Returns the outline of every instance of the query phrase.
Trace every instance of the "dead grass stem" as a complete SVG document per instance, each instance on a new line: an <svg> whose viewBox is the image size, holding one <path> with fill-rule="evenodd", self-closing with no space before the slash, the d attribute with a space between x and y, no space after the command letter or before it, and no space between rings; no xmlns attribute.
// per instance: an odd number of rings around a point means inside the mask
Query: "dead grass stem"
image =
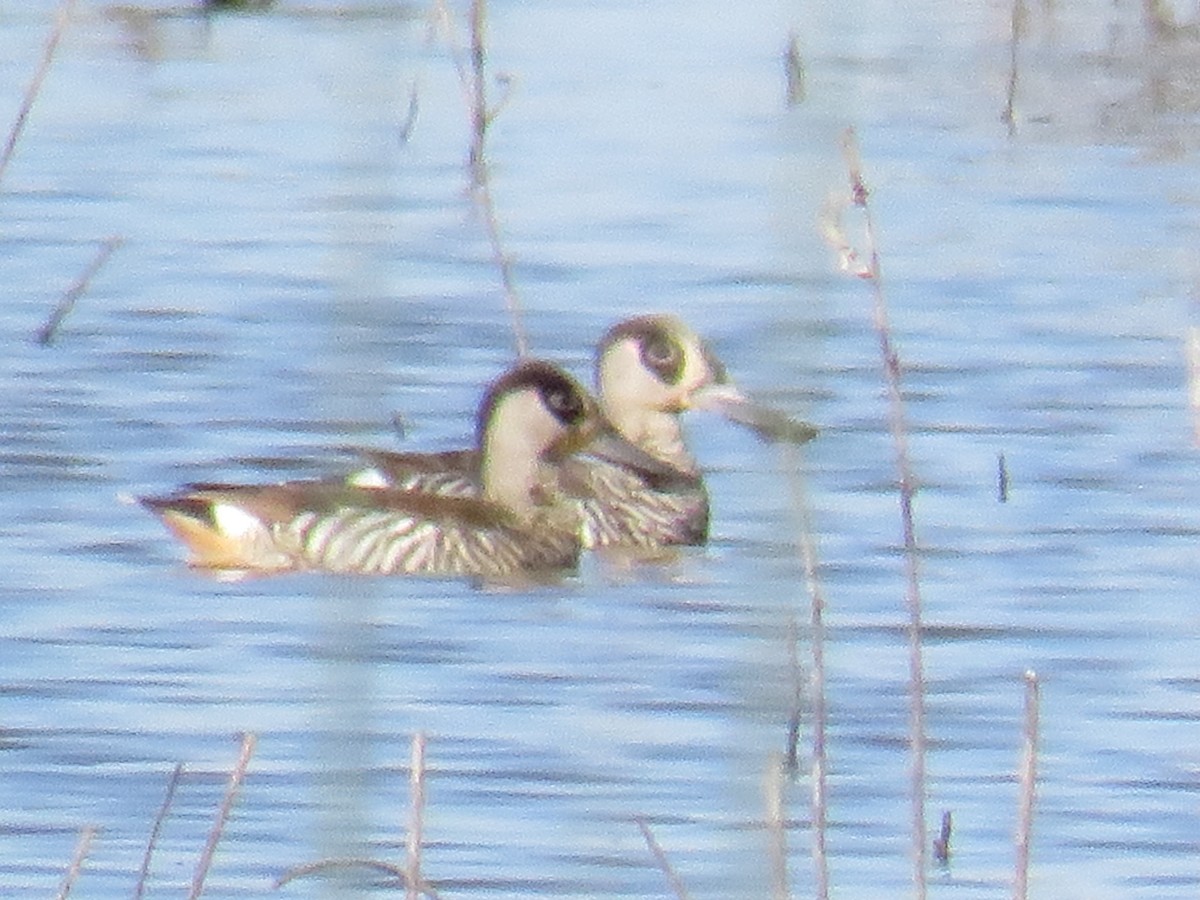
<svg viewBox="0 0 1200 900"><path fill-rule="evenodd" d="M767 856L771 900L790 900L787 841L786 792L785 764L782 757L775 753L769 756L763 786L766 814L765 823L768 842Z"/></svg>
<svg viewBox="0 0 1200 900"><path fill-rule="evenodd" d="M927 893L926 765L925 686L922 644L922 603L920 587L919 556L913 513L916 484L909 453L905 403L902 388L902 365L894 345L882 277L878 246L856 133L852 127L843 133L842 150L849 178L849 197L840 196L827 205L821 219L825 237L838 253L841 267L870 284L873 301L872 319L878 342L888 401L888 416L897 472L904 555L909 656L911 844L914 892L918 900L924 900ZM842 220L845 209L854 208L862 219L864 252L860 253L845 235Z"/></svg>
<svg viewBox="0 0 1200 900"><path fill-rule="evenodd" d="M144 895L149 875L151 860L164 822L173 802L174 796L183 772L183 763L177 763L168 781L166 792L162 803L154 821L144 854L133 896L134 900L140 900Z"/></svg>
<svg viewBox="0 0 1200 900"><path fill-rule="evenodd" d="M1010 138L1016 134L1016 126L1015 109L1019 72L1020 47L1025 29L1026 15L1024 0L1012 0L1010 41L1009 48L1009 72L1006 91L1006 102L1001 117L1006 126Z"/></svg>
<svg viewBox="0 0 1200 900"><path fill-rule="evenodd" d="M406 850L406 900L417 900L420 894L420 886L423 882L421 873L424 815L426 803L425 778L425 755L426 737L424 733L417 732L412 741L410 767L410 810Z"/></svg>
<svg viewBox="0 0 1200 900"><path fill-rule="evenodd" d="M818 557L802 473L800 451L795 445L785 444L783 448L783 467L788 479L793 508L798 520L798 541L809 601L809 639L811 659L807 694L802 687L802 674L797 647L799 631L794 614L789 620L789 656L792 673L794 706L789 723L788 744L784 762L789 771L797 771L800 707L806 696L811 716L810 812L812 837L811 852L814 880L814 896L819 900L827 900L829 893L829 876L826 839L828 822L827 793L827 762L826 741L827 715L825 673L825 598L818 574Z"/></svg>
<svg viewBox="0 0 1200 900"><path fill-rule="evenodd" d="M0 182L1 182L25 126L30 113L48 73L57 49L70 19L76 0L63 0L57 11L54 24L43 47L43 51L38 65L24 94L15 120L0 156Z"/></svg>
<svg viewBox="0 0 1200 900"><path fill-rule="evenodd" d="M423 895L434 900L439 900L438 892L424 879L421 873L426 787L425 751L427 739L424 733L416 733L412 740L410 763L410 797L408 831L406 841L406 860L403 866L371 858L349 857L329 858L290 867L281 874L274 883L274 888L278 889L296 879L333 870L360 868L385 873L405 886L406 900L416 900Z"/></svg>
<svg viewBox="0 0 1200 900"><path fill-rule="evenodd" d="M677 900L690 900L690 896L682 879L672 865L665 851L655 837L649 826L643 818L637 816L635 820L649 849L667 880Z"/></svg>
<svg viewBox="0 0 1200 900"><path fill-rule="evenodd" d="M510 96L506 92L495 104L489 99L486 30L486 0L472 0L468 22L469 28L468 49L464 52L453 25L453 18L443 0L435 0L433 15L435 24L445 35L469 112L471 127L471 140L468 158L472 195L487 237L492 258L500 274L506 307L509 315L517 356L528 356L529 347L523 320L523 308L517 288L512 258L506 250L501 228L496 211L487 156L487 137L491 125ZM496 80L507 88L511 87L511 80L506 77Z"/></svg>
<svg viewBox="0 0 1200 900"><path fill-rule="evenodd" d="M187 900L197 900L202 894L205 880L217 847L243 782L248 765L256 747L257 739L253 733L248 733L243 736L241 750L238 759L230 775L222 802L219 807L207 840L196 866Z"/></svg>
<svg viewBox="0 0 1200 900"><path fill-rule="evenodd" d="M77 301L87 289L95 276L104 265L112 254L123 242L123 238L114 235L104 242L88 266L64 293L46 320L34 335L34 341L43 346L48 346L53 342L63 321L73 309Z"/></svg>
<svg viewBox="0 0 1200 900"><path fill-rule="evenodd" d="M1028 875L1036 790L1040 705L1040 689L1038 675L1030 669L1024 676L1025 685L1022 750L1018 776L1019 790L1019 802L1015 844L1016 852L1013 892L1014 900L1026 900L1028 893Z"/></svg>
<svg viewBox="0 0 1200 900"><path fill-rule="evenodd" d="M56 897L56 900L66 900L70 893L82 870L83 864L87 856L94 838L98 830L95 825L87 825L81 831L69 866Z"/></svg>

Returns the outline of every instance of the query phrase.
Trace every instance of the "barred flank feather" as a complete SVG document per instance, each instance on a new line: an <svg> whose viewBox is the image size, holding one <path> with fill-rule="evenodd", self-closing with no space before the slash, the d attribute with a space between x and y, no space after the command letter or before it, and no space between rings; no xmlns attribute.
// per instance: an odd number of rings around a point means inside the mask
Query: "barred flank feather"
<svg viewBox="0 0 1200 900"><path fill-rule="evenodd" d="M330 514L307 513L290 522L277 525L277 544L295 544L298 548L298 561L302 567L345 573L378 574L474 575L486 577L505 577L532 570L571 568L578 562L578 545L574 534L552 527L522 529L503 524L481 529L447 521L435 521L389 512L360 509L343 509Z"/></svg>
<svg viewBox="0 0 1200 900"><path fill-rule="evenodd" d="M597 459L570 460L564 467L564 490L581 498L582 523L581 542L585 548L594 549L616 546L649 548L673 545L700 545L708 538L709 506L706 490L700 480L682 483L673 489L657 489L638 473Z"/></svg>

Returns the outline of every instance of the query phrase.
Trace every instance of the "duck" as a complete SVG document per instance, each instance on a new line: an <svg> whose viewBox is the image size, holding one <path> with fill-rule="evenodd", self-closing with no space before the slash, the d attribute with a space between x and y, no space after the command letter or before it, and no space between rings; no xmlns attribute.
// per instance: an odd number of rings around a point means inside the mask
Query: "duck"
<svg viewBox="0 0 1200 900"><path fill-rule="evenodd" d="M188 550L192 567L244 573L303 571L384 575L464 576L489 580L519 580L576 568L580 551L580 508L561 493L560 470L573 454L590 445L653 471L658 463L622 440L609 428L595 400L564 369L542 360L524 358L491 383L485 392L476 416L477 489L467 492L438 492L399 485L364 486L348 482L343 476L263 484L194 483L166 495L138 498ZM437 453L423 459L427 469L446 462ZM420 454L408 454L412 465L421 464Z"/></svg>
<svg viewBox="0 0 1200 900"><path fill-rule="evenodd" d="M580 545L587 550L628 550L653 557L661 549L706 543L710 526L710 502L701 467L687 447L680 417L690 409L711 409L768 440L804 444L819 433L814 426L752 401L735 386L713 348L678 316L660 313L631 317L612 326L597 343L594 365L597 394L603 414L625 443L642 451L657 465L633 464L595 447L563 463L559 486L579 507ZM367 464L348 478L350 484L401 487L468 497L478 490L478 457L474 451L450 451L434 457L388 450L355 448Z"/></svg>

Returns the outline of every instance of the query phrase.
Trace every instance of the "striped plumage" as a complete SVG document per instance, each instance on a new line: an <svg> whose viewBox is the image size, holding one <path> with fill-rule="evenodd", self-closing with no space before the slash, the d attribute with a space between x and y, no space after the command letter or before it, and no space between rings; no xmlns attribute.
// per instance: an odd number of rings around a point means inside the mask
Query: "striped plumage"
<svg viewBox="0 0 1200 900"><path fill-rule="evenodd" d="M666 474L591 451L564 462L559 475L563 492L576 499L580 509L580 542L588 549L623 547L644 551L672 545L701 544L708 538L709 500L699 466L686 447L679 414L691 408L710 408L767 436L800 443L816 435L814 428L752 403L731 384L723 366L707 344L678 317L652 314L627 320L608 330L597 347L595 366L602 411L620 435L666 467ZM437 459L381 450L361 451L370 465L350 478L354 484L399 485L466 496L478 491L478 455L468 450L437 454Z"/></svg>
<svg viewBox="0 0 1200 900"><path fill-rule="evenodd" d="M341 480L296 481L267 485L193 484L171 495L142 500L191 551L193 566L265 572L309 570L371 574L465 575L491 579L520 578L574 567L579 553L579 510L560 493L560 464L588 443L611 441L595 403L571 377L548 363L529 361L519 363L489 387L477 419L478 488L467 497L396 487L360 487Z"/></svg>

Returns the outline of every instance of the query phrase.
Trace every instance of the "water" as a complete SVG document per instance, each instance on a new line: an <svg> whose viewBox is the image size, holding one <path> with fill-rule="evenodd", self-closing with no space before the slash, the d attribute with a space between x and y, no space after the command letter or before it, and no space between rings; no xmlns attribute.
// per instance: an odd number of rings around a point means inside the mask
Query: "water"
<svg viewBox="0 0 1200 900"><path fill-rule="evenodd" d="M283 3L275 14L198 18L82 3L4 179L0 461L0 884L6 897L48 897L57 887L83 825L101 827L73 896L128 897L173 765L186 769L154 857L148 896L183 895L245 730L260 736L246 783L206 884L206 897L261 896L288 866L338 854L402 860L410 735L429 733L426 873L446 896L660 896L668 889L633 820L645 816L694 896L763 896L768 878L760 782L786 731L788 615L807 615L780 455L727 425L695 418L692 444L711 475L714 541L663 572L617 573L592 562L556 589L486 593L455 582L295 577L220 583L189 571L157 523L119 498L196 479L296 478L341 467L339 443L395 444L393 413L406 421L406 445L441 449L466 441L481 384L511 359L512 337L485 233L466 195L467 114L444 45L427 43L423 10L388 5ZM907 662L893 456L867 287L837 271L816 230L822 203L845 182L838 135L854 124L863 146L897 347L904 358L927 624L929 822L954 811L953 860L931 874L931 897L1003 896L1011 874L1023 671L1043 678L1041 777L1031 884L1037 897L1193 897L1200 877L1196 840L1197 621L1193 589L1200 517L1183 353L1195 270L1195 65L1188 40L1154 41L1130 4L1030 10L1011 139L1000 119L1008 76L1007 4L807 5L493 3L490 63L512 80L489 145L498 215L516 270L533 348L586 373L592 341L616 319L650 310L678 311L711 339L741 386L823 426L804 460L827 597L831 876L838 895L890 898L908 893ZM0 13L0 121L12 121L55 7L40 1ZM125 239L47 349L29 341L63 291L111 235ZM790 790L793 893L811 895L805 783ZM806 59L807 101L785 108L781 53L794 28ZM292 882L280 896L385 896L374 880ZM421 100L411 140L399 142L413 84ZM1011 474L1008 503L996 500L998 455Z"/></svg>

